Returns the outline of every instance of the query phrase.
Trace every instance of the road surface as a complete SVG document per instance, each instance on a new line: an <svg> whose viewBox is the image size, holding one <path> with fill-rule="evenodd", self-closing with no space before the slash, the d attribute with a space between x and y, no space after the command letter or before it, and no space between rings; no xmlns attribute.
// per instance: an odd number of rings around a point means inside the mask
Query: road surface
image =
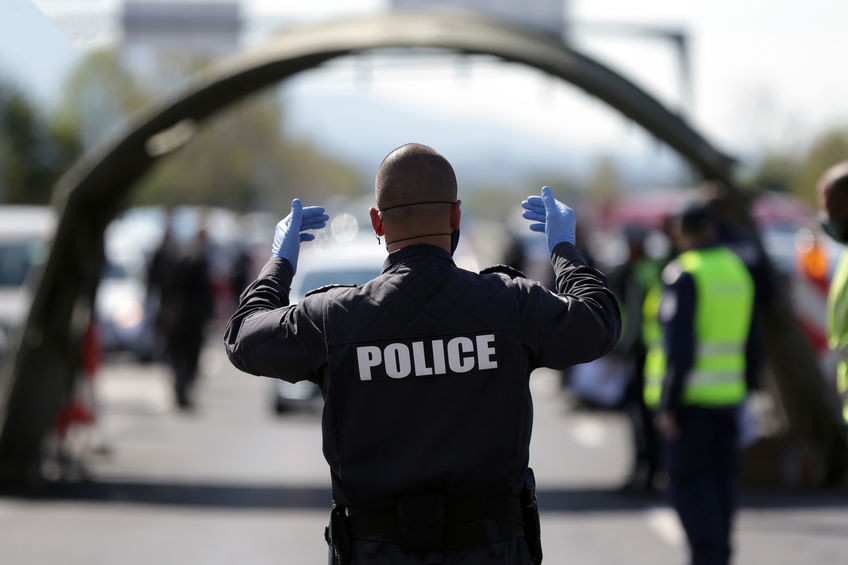
<svg viewBox="0 0 848 565"><path fill-rule="evenodd" d="M272 411L271 381L239 373L226 360L222 346L213 340L203 353L196 411L187 415L174 410L165 366L139 366L127 360L111 360L103 366L96 385L100 416L96 429L77 438L84 447L95 452L88 458L89 481L52 485L33 494L0 496L0 562L16 565L146 565L151 563L189 565L326 563L326 547L322 537L330 500L328 472L321 452L320 415L316 409L277 417ZM686 563L685 543L675 514L668 509L661 496L615 494L614 489L625 477L629 452L627 426L620 413L578 410L557 385L557 375L541 372L532 376L536 413L531 459L538 481L546 564L596 565L673 565ZM737 563L773 565L848 564L848 492L794 493L745 491L736 531Z"/></svg>

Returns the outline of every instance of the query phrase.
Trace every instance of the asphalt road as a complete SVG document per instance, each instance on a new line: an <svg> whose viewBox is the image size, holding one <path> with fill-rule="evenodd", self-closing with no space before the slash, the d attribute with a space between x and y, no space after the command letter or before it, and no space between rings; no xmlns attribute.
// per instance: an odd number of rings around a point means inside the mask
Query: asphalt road
<svg viewBox="0 0 848 565"><path fill-rule="evenodd" d="M109 360L96 381L100 421L95 429L78 435L77 445L88 452L88 481L52 485L37 492L0 498L0 563L17 565L252 564L325 563L326 549L322 536L330 500L328 472L321 452L320 415L317 409L278 417L271 410L271 381L239 373L228 364L221 346L213 342L204 352L196 411L186 415L173 409L166 368L155 365L142 367L125 360ZM567 395L559 391L555 374L539 373L533 376L536 415L531 457L537 475L546 563L594 565L670 565L686 563L685 543L676 518L660 496L615 494L614 489L625 477L629 452L627 427L620 414L574 410ZM759 492L745 491L736 531L737 563L773 565L848 564L848 492Z"/></svg>

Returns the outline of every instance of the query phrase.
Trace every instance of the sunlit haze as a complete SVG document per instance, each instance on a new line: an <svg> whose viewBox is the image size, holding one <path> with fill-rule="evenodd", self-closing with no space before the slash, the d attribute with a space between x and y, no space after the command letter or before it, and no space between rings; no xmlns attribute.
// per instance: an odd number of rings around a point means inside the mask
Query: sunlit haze
<svg viewBox="0 0 848 565"><path fill-rule="evenodd" d="M690 118L709 139L744 158L774 147L791 148L829 127L848 123L848 99L841 73L844 38L842 23L848 20L848 4L837 0L717 1L705 4L652 0L635 3L619 0L576 0L569 3L570 36L577 47L609 65ZM290 129L360 161L377 148L387 149L409 139L422 139L449 151L467 153L492 162L514 161L549 169L554 155L563 155L578 168L591 166L587 156L617 153L637 169L675 170L680 164L621 116L573 87L529 69L488 60L453 57L414 59L411 65L398 64L399 59L369 56L339 60L323 69L298 76L284 86ZM88 48L117 41L118 0L38 0L33 3L64 32L67 42L55 37L57 28L24 13L25 0L10 0L7 18L0 25L0 42L0 62L7 62L10 72L48 101L53 99L73 59ZM301 23L384 10L386 3L374 0L306 2L244 1L245 46L259 45L273 30ZM682 82L679 56L673 44L660 38L604 27L603 23L684 32L688 39L692 92L689 98ZM448 128L466 131L461 141ZM372 126L379 119L385 127Z"/></svg>

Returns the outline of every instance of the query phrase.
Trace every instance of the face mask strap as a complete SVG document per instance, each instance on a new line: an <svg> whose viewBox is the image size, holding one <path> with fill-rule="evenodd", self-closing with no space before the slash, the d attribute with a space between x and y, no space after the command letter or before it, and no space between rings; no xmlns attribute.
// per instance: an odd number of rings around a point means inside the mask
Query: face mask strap
<svg viewBox="0 0 848 565"><path fill-rule="evenodd" d="M376 231L376 239L379 246L380 244L380 236L382 229L383 231L383 226L382 219L381 219Z"/></svg>
<svg viewBox="0 0 848 565"><path fill-rule="evenodd" d="M408 237L394 240L390 242L388 241L386 242L386 246L399 242L420 238L435 236L450 236L452 233L431 233L429 234L422 234Z"/></svg>
<svg viewBox="0 0 848 565"><path fill-rule="evenodd" d="M454 204L458 201L424 201L420 202L416 202L387 207L379 210L380 213L390 210L398 208L408 207L421 205L440 204ZM390 242L386 240L386 246L396 243L413 239L434 236L451 236L453 233L432 233L430 234L422 234L394 240ZM380 222L380 227L382 227L382 219ZM380 241L378 235L377 240L379 244Z"/></svg>
<svg viewBox="0 0 848 565"><path fill-rule="evenodd" d="M388 207L380 209L379 211L383 212L394 209L399 208L421 205L436 204L455 204L457 201L423 201L421 202L417 202L398 205Z"/></svg>

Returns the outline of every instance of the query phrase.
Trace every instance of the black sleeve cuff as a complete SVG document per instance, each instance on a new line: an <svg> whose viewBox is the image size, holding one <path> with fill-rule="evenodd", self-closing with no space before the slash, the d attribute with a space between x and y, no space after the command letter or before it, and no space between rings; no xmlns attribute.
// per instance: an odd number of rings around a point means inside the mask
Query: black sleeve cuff
<svg viewBox="0 0 848 565"><path fill-rule="evenodd" d="M576 261L585 265L587 262L582 254L575 245L569 242L559 242L554 248L551 254L553 262L557 258L561 258L570 261Z"/></svg>
<svg viewBox="0 0 848 565"><path fill-rule="evenodd" d="M257 278L259 280L266 278L270 278L275 279L284 284L286 289L290 289L292 280L295 273L294 269L288 260L280 257L274 256L264 265Z"/></svg>

